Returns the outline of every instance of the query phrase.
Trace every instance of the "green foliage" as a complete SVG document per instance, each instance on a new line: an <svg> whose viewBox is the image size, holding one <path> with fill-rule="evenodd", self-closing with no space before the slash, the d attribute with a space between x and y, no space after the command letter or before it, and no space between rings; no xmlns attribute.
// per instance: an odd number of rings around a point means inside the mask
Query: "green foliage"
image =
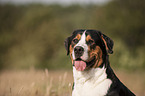
<svg viewBox="0 0 145 96"><path fill-rule="evenodd" d="M135 0L131 2L130 0L121 0L119 1L114 1L102 6L89 5L83 6L75 5L64 7L57 5L48 5L50 6L42 5L27 5L23 6L5 5L0 5L0 54L0 69L6 68L13 69L13 68L18 69L25 69L33 67L38 68L44 68L46 67L50 69L65 68L71 68L71 63L70 58L66 56L66 52L64 46L64 41L66 37L70 35L76 29L95 29L100 30L107 35L113 39L115 43L114 48L114 53L111 57L111 65L115 67L120 68L137 69L135 68L144 69L145 67L144 51L145 45L145 37L144 39L145 31L145 24L144 20L145 12L144 14L145 5L144 7L145 1L140 1Z"/></svg>

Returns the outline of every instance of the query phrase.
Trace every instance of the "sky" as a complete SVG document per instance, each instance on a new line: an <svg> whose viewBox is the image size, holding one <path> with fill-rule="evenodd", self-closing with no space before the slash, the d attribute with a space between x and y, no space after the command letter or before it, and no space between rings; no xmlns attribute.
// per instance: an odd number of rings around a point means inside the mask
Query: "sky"
<svg viewBox="0 0 145 96"><path fill-rule="evenodd" d="M0 4L4 4L8 3L15 4L24 4L35 3L50 4L56 4L67 5L76 4L80 4L82 5L85 4L83 5L88 4L99 4L97 5L102 4L104 4L112 0L0 0Z"/></svg>

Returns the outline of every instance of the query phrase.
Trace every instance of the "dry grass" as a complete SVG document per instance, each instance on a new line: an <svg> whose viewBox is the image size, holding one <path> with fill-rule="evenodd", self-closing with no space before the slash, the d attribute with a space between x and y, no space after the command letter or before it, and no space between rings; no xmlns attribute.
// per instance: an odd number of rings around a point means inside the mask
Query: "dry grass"
<svg viewBox="0 0 145 96"><path fill-rule="evenodd" d="M72 71L48 71L47 69L39 71L41 70L20 71L2 71L0 74L0 96L71 96L71 90L73 79L72 75ZM133 72L128 73L124 71L116 71L116 73L122 82L138 96L145 96L145 76L144 72Z"/></svg>
<svg viewBox="0 0 145 96"><path fill-rule="evenodd" d="M50 71L46 70L42 71L30 70L32 71L4 71L0 73L0 96L70 96L71 92L71 84L73 79L70 71L69 72L65 71Z"/></svg>

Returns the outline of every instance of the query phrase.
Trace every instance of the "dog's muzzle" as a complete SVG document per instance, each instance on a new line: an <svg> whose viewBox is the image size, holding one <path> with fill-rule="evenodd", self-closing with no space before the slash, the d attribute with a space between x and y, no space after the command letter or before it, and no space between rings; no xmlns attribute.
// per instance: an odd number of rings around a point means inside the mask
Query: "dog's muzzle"
<svg viewBox="0 0 145 96"><path fill-rule="evenodd" d="M84 52L84 48L80 46L76 46L74 49L75 57L76 59L81 57L82 56Z"/></svg>

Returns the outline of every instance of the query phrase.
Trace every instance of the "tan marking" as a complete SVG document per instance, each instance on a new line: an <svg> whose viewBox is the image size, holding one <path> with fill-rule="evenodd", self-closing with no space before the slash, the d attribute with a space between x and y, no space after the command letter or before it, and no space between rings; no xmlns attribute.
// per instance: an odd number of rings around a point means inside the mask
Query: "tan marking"
<svg viewBox="0 0 145 96"><path fill-rule="evenodd" d="M94 41L89 34L86 38L86 41L90 41L88 40ZM91 45L95 44L95 42L91 42L93 43Z"/></svg>
<svg viewBox="0 0 145 96"><path fill-rule="evenodd" d="M81 38L81 34L76 34L78 35L74 38L77 38L79 41Z"/></svg>
<svg viewBox="0 0 145 96"><path fill-rule="evenodd" d="M91 36L89 34L86 38L86 41L92 40Z"/></svg>
<svg viewBox="0 0 145 96"><path fill-rule="evenodd" d="M96 47L98 54L98 56L96 56L97 61L96 62L94 66L92 67L94 68L99 67L103 62L103 61L102 57L103 53L100 47L98 46Z"/></svg>
<svg viewBox="0 0 145 96"><path fill-rule="evenodd" d="M101 48L98 46L96 46L95 50L92 49L91 51L89 47L89 56L91 60L95 55L96 61L96 62L93 66L93 68L99 67L102 63L103 61L102 56L103 54Z"/></svg>
<svg viewBox="0 0 145 96"><path fill-rule="evenodd" d="M93 68L99 67L102 63L103 61L102 56L103 54L101 48L98 46L96 46L95 50L91 49L90 50L90 46L88 46L89 60L87 61L91 61L94 57L95 55L96 60L95 65L94 63ZM93 40L89 34L86 38L86 41Z"/></svg>
<svg viewBox="0 0 145 96"><path fill-rule="evenodd" d="M103 35L101 35L101 37L105 45L107 51L108 53L108 49L109 50L106 42L104 38L103 39Z"/></svg>
<svg viewBox="0 0 145 96"><path fill-rule="evenodd" d="M69 48L70 52L70 57L73 65L73 59L72 54L74 47L73 49L72 45L70 45L70 50Z"/></svg>

